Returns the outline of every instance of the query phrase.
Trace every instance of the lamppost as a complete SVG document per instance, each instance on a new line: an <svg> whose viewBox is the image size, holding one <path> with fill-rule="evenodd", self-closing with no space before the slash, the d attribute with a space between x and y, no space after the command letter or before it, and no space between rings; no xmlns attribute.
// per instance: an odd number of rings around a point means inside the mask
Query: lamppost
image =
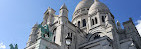
<svg viewBox="0 0 141 49"><path fill-rule="evenodd" d="M66 36L66 39L65 37L67 48L69 49L70 44L71 46L72 38L70 36Z"/></svg>

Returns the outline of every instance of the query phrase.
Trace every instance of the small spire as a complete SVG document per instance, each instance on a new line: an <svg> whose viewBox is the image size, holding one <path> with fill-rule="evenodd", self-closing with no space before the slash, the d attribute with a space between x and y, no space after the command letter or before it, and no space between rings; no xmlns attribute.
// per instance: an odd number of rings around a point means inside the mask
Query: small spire
<svg viewBox="0 0 141 49"><path fill-rule="evenodd" d="M65 4L65 2L61 7L60 9L66 9L67 11L67 8Z"/></svg>
<svg viewBox="0 0 141 49"><path fill-rule="evenodd" d="M95 0L95 2L99 2L99 0Z"/></svg>
<svg viewBox="0 0 141 49"><path fill-rule="evenodd" d="M51 9L49 6L48 9Z"/></svg>
<svg viewBox="0 0 141 49"><path fill-rule="evenodd" d="M38 22L36 22L36 24L32 27L37 27L38 26Z"/></svg>
<svg viewBox="0 0 141 49"><path fill-rule="evenodd" d="M38 24L38 22L35 23Z"/></svg>
<svg viewBox="0 0 141 49"><path fill-rule="evenodd" d="M132 18L131 17L128 19L132 21Z"/></svg>

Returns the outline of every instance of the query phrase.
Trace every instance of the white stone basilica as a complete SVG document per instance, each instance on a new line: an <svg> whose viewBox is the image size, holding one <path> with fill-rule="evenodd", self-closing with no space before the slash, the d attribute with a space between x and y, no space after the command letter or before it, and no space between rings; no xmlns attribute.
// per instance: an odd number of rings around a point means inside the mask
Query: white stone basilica
<svg viewBox="0 0 141 49"><path fill-rule="evenodd" d="M114 17L107 6L103 3L98 0L83 0L81 1L80 1L78 5L77 5L73 14L73 17L71 23L68 19L68 10L65 4L61 6L60 10L59 15L55 15L55 10L51 9L53 8L48 8L46 12L44 13L44 17L42 23L40 24L37 23L33 26L32 31L29 37L29 39L27 43L27 45L25 49L141 49L141 39L139 34L131 18L129 18L129 21L123 22L124 29L121 28L121 25L119 21L115 22Z"/></svg>

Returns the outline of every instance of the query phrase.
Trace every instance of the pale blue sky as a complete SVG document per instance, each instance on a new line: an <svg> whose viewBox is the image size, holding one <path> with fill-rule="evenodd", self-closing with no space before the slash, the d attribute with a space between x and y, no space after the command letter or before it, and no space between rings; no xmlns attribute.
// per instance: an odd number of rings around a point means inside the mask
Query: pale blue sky
<svg viewBox="0 0 141 49"><path fill-rule="evenodd" d="M62 4L63 6L64 2L68 8L69 12L69 19L70 21L72 17L72 13L73 13L75 8L79 1L82 1L80 0L0 0L0 43L4 43L2 44L6 45L6 49L9 49L9 45L10 43L17 44L18 44L19 48L20 49L22 49L26 47L26 43L28 40L29 35L32 27L36 22L41 23L41 22L43 19L43 15L44 13L47 9L49 7L54 8L52 9L56 10L56 14L58 15L59 14L59 10ZM119 20L121 22L127 21L129 17L132 17L134 22L138 21L136 20L141 20L141 0L99 0L104 3L108 6L112 13L115 17L115 20ZM136 22L135 24L137 24Z"/></svg>

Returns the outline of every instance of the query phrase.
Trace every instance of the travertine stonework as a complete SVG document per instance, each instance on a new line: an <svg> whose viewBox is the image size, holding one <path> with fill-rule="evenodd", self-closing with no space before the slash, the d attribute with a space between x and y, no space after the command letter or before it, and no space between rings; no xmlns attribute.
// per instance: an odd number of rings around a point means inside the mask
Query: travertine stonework
<svg viewBox="0 0 141 49"><path fill-rule="evenodd" d="M33 26L32 31L29 37L29 39L27 43L27 45L25 49L141 49L141 39L139 34L131 18L129 18L129 21L123 22L124 29L121 28L121 25L119 21L115 22L114 17L107 6L103 3L98 0L83 0L81 1L80 1L78 5L77 5L75 10L73 14L73 17L71 23L68 19L68 10L65 4L61 6L60 10L59 15L55 15L55 13L56 11L49 7L45 13L44 12L44 17L42 23L40 24L37 23ZM66 45L65 38L68 36L72 38L71 45L69 46Z"/></svg>

